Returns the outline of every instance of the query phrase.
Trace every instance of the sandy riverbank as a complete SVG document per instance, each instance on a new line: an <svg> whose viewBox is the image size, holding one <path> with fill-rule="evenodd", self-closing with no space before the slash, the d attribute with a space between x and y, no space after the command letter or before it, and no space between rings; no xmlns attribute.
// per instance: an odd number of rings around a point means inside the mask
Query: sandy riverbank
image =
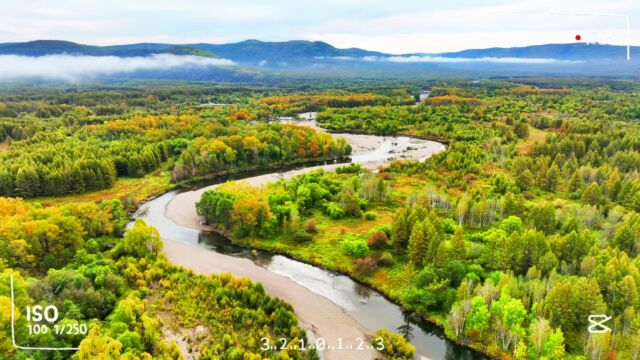
<svg viewBox="0 0 640 360"><path fill-rule="evenodd" d="M366 340L370 333L334 303L327 299L298 284L287 277L273 273L255 264L249 259L232 257L203 249L183 242L164 239L164 252L171 263L188 268L199 274L207 274L225 272L229 272L236 276L249 278L254 281L261 282L267 292L271 295L279 298L293 306L296 315L300 321L300 326L308 331L309 341L313 342L315 338L322 338L326 340L328 345L337 346L337 338L341 337L345 347L349 345L358 346L358 339L364 339L364 348L360 350L346 350L328 349L324 351L322 355L325 360L335 360L342 359L349 360L374 359L382 356L374 350L365 348L369 345Z"/></svg>
<svg viewBox="0 0 640 360"><path fill-rule="evenodd" d="M404 159L423 160L443 150L445 145L435 142L405 137L386 137L371 135L349 134L331 134L335 137L344 137L352 147L353 151L351 156L354 162L360 163L364 168L375 169L380 165L388 163L389 159ZM195 204L206 190L216 188L217 184L196 190L181 193L177 195L167 204L165 216L181 226L204 230L212 230L207 226L201 224L201 217L196 214ZM259 186L282 179L286 180L301 174L320 169L331 171L346 164L328 164L277 173L273 173L242 179L253 186ZM321 131L323 130L317 127L314 122L305 121L297 123L306 123ZM403 141L395 141L399 138Z"/></svg>
<svg viewBox="0 0 640 360"><path fill-rule="evenodd" d="M336 304L288 278L271 272L254 264L251 260L227 256L180 242L165 239L164 252L172 263L186 267L203 274L224 271L256 281L262 282L269 294L276 296L292 305L304 328L313 332L316 336L325 338L329 342L335 342L338 337L342 338L344 343L354 344L356 338L363 338L371 333L347 314ZM387 163L390 159L399 158L421 160L443 150L444 146L436 142L400 137L385 137L370 135L348 134L331 134L335 137L344 137L353 148L352 160L367 168L374 169L379 165ZM204 192L217 186L213 185L200 189L181 193L172 198L165 208L165 217L179 225L197 230L212 230L208 226L201 224L201 219L195 211L195 205ZM279 179L288 179L298 175L321 168L330 171L345 164L331 164L251 177L242 180L254 186L261 186ZM325 359L372 359L382 356L373 350L353 351L328 350L324 353ZM313 120L295 122L321 130Z"/></svg>
<svg viewBox="0 0 640 360"><path fill-rule="evenodd" d="M378 148L384 143L385 137L370 135L366 135L342 133L340 134L332 134L336 138L344 138L351 145L353 154L355 154L373 151ZM280 122L291 123L302 126L307 126L319 131L324 131L326 130L318 126L315 120L317 113L313 112L308 113L303 113L299 115L298 119L292 119L285 118Z"/></svg>

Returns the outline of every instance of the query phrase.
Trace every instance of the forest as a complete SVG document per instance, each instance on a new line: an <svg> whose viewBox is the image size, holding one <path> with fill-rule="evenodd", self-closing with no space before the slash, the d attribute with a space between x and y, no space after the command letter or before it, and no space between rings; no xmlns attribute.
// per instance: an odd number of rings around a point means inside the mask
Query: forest
<svg viewBox="0 0 640 360"><path fill-rule="evenodd" d="M188 353L202 359L316 359L315 351L260 349L259 338L308 340L291 306L269 295L260 284L223 273L204 276L170 264L163 254L159 231L130 216L140 201L194 181L247 171L349 157L352 151L346 140L277 118L315 111L319 125L332 131L388 135L401 134L444 142L447 149L423 162L396 160L376 169L347 163L331 172L313 171L257 188L244 182L228 182L203 194L197 205L197 214L241 244L275 252L348 275L376 289L420 318L438 325L454 341L501 359L636 359L640 357L640 316L638 256L640 249L640 90L637 83L587 79L527 79L512 81L456 81L403 82L265 87L196 84L180 86L152 85L69 88L2 88L0 100L0 309L10 314L9 277L14 276L16 300L22 307L53 302L60 311L59 324L86 324L88 335L28 336L26 314L16 310L16 338L33 346L80 347L74 354L20 351L11 346L11 318L0 317L0 355L10 359L116 358L135 359L181 359ZM383 352L392 359L413 359L413 348L399 335L381 329L375 334L391 345ZM589 314L609 314L612 332L591 335L587 330ZM420 103L418 94L427 85L432 94ZM176 336L174 329L189 329L188 335Z"/></svg>
<svg viewBox="0 0 640 360"><path fill-rule="evenodd" d="M319 112L318 122L329 129L379 134L405 134L448 141L448 148L425 162L397 161L373 171L352 164L328 173L317 171L256 188L240 183L229 183L204 193L196 208L209 224L232 231L237 240L254 247L287 253L302 260L350 274L378 289L421 316L442 325L450 338L498 357L520 359L635 359L639 357L638 252L640 248L640 125L638 121L638 89L619 91L603 86L564 88L536 88L522 84L492 83L486 86L471 84L433 88L432 98L417 105L366 105L350 108L327 107ZM587 331L590 314L610 314L612 332L593 334Z"/></svg>
<svg viewBox="0 0 640 360"><path fill-rule="evenodd" d="M0 154L0 194L6 196L17 196L25 198L54 195L76 194L112 187L118 177L141 177L161 167L170 160L175 162L172 178L174 182L199 176L216 174L255 165L338 158L349 154L350 150L347 143L335 142L331 136L293 125L271 124L246 124L256 115L247 109L227 109L220 111L213 110L194 115L184 115L134 116L130 118L79 125L62 121L60 128L49 131L37 131L31 136L21 134L25 139L17 141L7 135L5 142L11 146ZM11 129L11 134L19 131L17 127Z"/></svg>
<svg viewBox="0 0 640 360"><path fill-rule="evenodd" d="M59 347L80 346L74 357L80 359L115 358L138 359L181 359L183 352L174 341L166 341L166 327L170 322L187 328L194 327L204 317L208 331L189 340L188 352L197 352L201 359L276 358L276 352L261 350L255 340L263 337L288 339L294 341L305 337L290 306L268 295L260 284L226 274L202 276L172 265L161 255L162 243L156 230L138 219L125 233L124 226L129 218L118 199L99 203L76 203L61 207L41 208L18 199L0 198L2 224L0 232L0 276L2 291L0 298L4 314L10 313L9 277L15 277L15 301L20 307L41 304L54 304L60 311L59 325L85 324L89 334L69 334L62 336L28 334L24 313L16 308L16 339L40 347ZM0 346L3 356L8 358L53 359L66 358L63 352L20 352L11 345L11 319L3 316L0 330L3 334ZM291 359L314 358L314 354L286 349Z"/></svg>

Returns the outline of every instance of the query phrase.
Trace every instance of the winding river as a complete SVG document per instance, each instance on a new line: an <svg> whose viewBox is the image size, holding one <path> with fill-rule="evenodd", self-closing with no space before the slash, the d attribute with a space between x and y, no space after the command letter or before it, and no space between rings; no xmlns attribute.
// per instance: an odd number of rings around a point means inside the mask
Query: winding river
<svg viewBox="0 0 640 360"><path fill-rule="evenodd" d="M261 282L269 293L282 299L292 305L302 327L306 329L311 343L322 337L333 348L320 352L321 357L326 360L373 359L381 356L372 349L368 349L366 340L362 349L357 349L361 339L365 339L377 329L383 327L405 334L416 347L416 358L438 360L480 360L486 357L445 339L440 329L426 322L414 320L398 306L367 286L359 284L348 277L282 256L263 251L256 251L237 245L200 223L200 219L195 212L195 203L204 191L224 181L241 179L257 185L320 168L331 170L341 164L326 163L303 167L286 169L273 173L245 173L236 177L219 178L207 184L201 184L190 189L174 190L147 202L141 206L136 216L157 228L164 242L164 253L172 263L186 267L197 273L227 272ZM422 160L444 149L440 143L403 137L386 137L350 134L333 134L346 138L355 150L350 160L372 169L392 158L410 158ZM338 349L338 338L342 339L342 349ZM312 121L306 125L315 126Z"/></svg>

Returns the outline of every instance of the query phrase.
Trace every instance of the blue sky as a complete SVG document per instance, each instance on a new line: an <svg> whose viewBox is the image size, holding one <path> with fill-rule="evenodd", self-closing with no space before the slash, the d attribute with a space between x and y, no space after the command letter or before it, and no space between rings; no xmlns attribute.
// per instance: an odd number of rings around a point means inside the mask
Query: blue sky
<svg viewBox="0 0 640 360"><path fill-rule="evenodd" d="M100 45L140 42L161 42L180 43L203 42L218 43L238 41L250 38L277 41L300 39L326 41L338 47L357 47L394 53L437 52L496 46L516 46L546 43L573 43L575 35L580 34L584 41L624 44L628 42L624 17L600 16L594 14L610 14L627 16L631 23L630 43L640 45L640 0L520 0L510 1L424 0L416 1L398 0L374 1L352 0L209 1L201 0L114 0L104 1L82 0L2 0L0 15L0 42L21 41L40 39L60 39Z"/></svg>

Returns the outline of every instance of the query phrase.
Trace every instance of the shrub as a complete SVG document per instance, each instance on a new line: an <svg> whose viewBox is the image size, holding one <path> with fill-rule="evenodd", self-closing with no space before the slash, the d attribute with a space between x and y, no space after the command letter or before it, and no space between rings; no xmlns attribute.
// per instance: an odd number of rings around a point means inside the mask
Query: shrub
<svg viewBox="0 0 640 360"><path fill-rule="evenodd" d="M335 169L335 172L339 174L353 173L355 174L360 173L362 169L360 164L354 163L348 165L339 167Z"/></svg>
<svg viewBox="0 0 640 360"><path fill-rule="evenodd" d="M365 211L364 218L367 220L375 220L376 218L376 213L371 211L367 211L366 213Z"/></svg>
<svg viewBox="0 0 640 360"><path fill-rule="evenodd" d="M415 347L408 342L401 336L386 329L378 329L371 341L372 345L376 348L384 348L380 351L390 359L401 360L405 360L414 359Z"/></svg>
<svg viewBox="0 0 640 360"><path fill-rule="evenodd" d="M448 234L452 234L454 233L456 229L458 224L457 225L456 221L450 218L447 218L442 222L444 231Z"/></svg>
<svg viewBox="0 0 640 360"><path fill-rule="evenodd" d="M368 276L374 274L377 270L377 266L376 261L370 256L363 259L356 259L354 268L356 272L361 275Z"/></svg>
<svg viewBox="0 0 640 360"><path fill-rule="evenodd" d="M356 238L349 236L342 241L342 249L344 253L350 256L361 258L366 257L369 253L369 249L365 240L360 238Z"/></svg>
<svg viewBox="0 0 640 360"><path fill-rule="evenodd" d="M385 224L379 224L370 229L369 234L372 234L378 231L380 231L384 232L387 236L387 238L390 238L391 236L392 230L390 226Z"/></svg>
<svg viewBox="0 0 640 360"><path fill-rule="evenodd" d="M326 214L333 219L338 219L343 218L346 214L346 212L344 208L337 203L333 202L328 202L325 207Z"/></svg>
<svg viewBox="0 0 640 360"><path fill-rule="evenodd" d="M314 220L310 220L306 223L305 228L306 232L311 234L319 232L318 231L317 226L315 221Z"/></svg>
<svg viewBox="0 0 640 360"><path fill-rule="evenodd" d="M511 215L507 218L503 220L502 221L499 226L502 229L509 234L511 234L515 232L522 232L523 230L523 225L522 221L519 217Z"/></svg>
<svg viewBox="0 0 640 360"><path fill-rule="evenodd" d="M359 208L362 210L366 210L369 204L369 201L365 199L360 199L358 200Z"/></svg>
<svg viewBox="0 0 640 360"><path fill-rule="evenodd" d="M311 235L306 232L302 231L297 231L299 232L294 233L291 239L297 243L304 243L309 242L313 239L312 235Z"/></svg>
<svg viewBox="0 0 640 360"><path fill-rule="evenodd" d="M388 267L394 265L395 262L391 254L384 252L383 254L378 257L377 262L378 266L384 267Z"/></svg>
<svg viewBox="0 0 640 360"><path fill-rule="evenodd" d="M371 235L368 240L368 246L372 248L382 248L386 246L388 238L386 233L382 231L377 231L372 234Z"/></svg>
<svg viewBox="0 0 640 360"><path fill-rule="evenodd" d="M415 286L419 288L425 287L435 282L438 278L434 268L430 265L427 265L415 276L414 281Z"/></svg>

